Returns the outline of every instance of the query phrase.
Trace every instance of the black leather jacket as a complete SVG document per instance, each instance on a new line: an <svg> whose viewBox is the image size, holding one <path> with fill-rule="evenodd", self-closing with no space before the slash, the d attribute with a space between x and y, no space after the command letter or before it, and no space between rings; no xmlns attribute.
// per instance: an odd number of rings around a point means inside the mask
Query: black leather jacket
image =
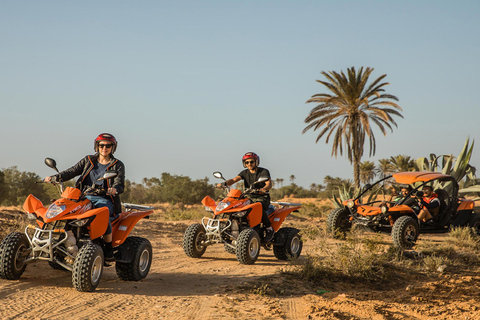
<svg viewBox="0 0 480 320"><path fill-rule="evenodd" d="M83 183L85 179L93 168L98 158L98 154L93 155L87 155L76 164L70 168L63 171L58 174L53 176L56 180L67 181L77 176L81 175L76 182L75 187L76 187L83 191L89 186ZM109 196L114 204L115 214L121 213L121 203L119 195L124 192L125 168L123 163L119 160L111 156L111 160L107 170L112 170L118 173L116 177L104 180L104 189L115 188L118 192L118 194L114 196Z"/></svg>

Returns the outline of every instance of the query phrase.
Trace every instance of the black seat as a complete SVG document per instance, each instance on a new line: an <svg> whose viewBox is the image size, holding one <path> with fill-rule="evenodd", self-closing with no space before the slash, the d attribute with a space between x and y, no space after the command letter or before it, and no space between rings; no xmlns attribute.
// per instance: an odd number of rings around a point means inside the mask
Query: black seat
<svg viewBox="0 0 480 320"><path fill-rule="evenodd" d="M445 215L446 211L448 211L449 197L448 193L445 190L441 189L437 189L433 192L437 194L440 201L440 205L439 210L437 214L434 218L435 221L441 221Z"/></svg>

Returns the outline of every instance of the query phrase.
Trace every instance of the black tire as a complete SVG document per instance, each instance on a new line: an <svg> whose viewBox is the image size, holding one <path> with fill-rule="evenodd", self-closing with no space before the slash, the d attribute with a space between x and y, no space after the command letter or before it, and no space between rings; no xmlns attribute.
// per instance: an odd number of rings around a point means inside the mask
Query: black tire
<svg viewBox="0 0 480 320"><path fill-rule="evenodd" d="M139 281L145 278L148 274L151 267L152 259L152 246L149 240L144 238L136 237L128 237L122 245L128 246L129 250L134 251L134 256L131 262L129 263L116 262L116 272L118 277L123 280L128 281Z"/></svg>
<svg viewBox="0 0 480 320"><path fill-rule="evenodd" d="M285 243L282 245L274 245L273 249L275 257L280 260L291 260L296 259L300 256L303 246L303 242L299 234L299 230L294 228L280 228L274 237L280 237L280 239L285 239Z"/></svg>
<svg viewBox="0 0 480 320"><path fill-rule="evenodd" d="M394 246L400 249L411 249L414 245L419 235L419 226L417 220L410 216L400 216L395 222L392 228L391 234Z"/></svg>
<svg viewBox="0 0 480 320"><path fill-rule="evenodd" d="M26 266L25 259L31 254L31 246L25 234L18 232L13 232L6 236L0 244L0 278L10 280L15 280L19 279L25 270Z"/></svg>
<svg viewBox="0 0 480 320"><path fill-rule="evenodd" d="M327 218L326 224L327 228L327 232L335 238L341 238L345 237L346 232L350 230L352 225L349 219L350 215L348 209L344 208L339 208L332 210Z"/></svg>
<svg viewBox="0 0 480 320"><path fill-rule="evenodd" d="M224 242L224 247L226 252L232 254L236 254L236 248L231 247L229 244L225 243Z"/></svg>
<svg viewBox="0 0 480 320"><path fill-rule="evenodd" d="M237 241L236 252L237 260L242 264L250 265L255 263L259 255L260 251L261 242L260 241L260 237L257 232L253 229L244 229L239 235Z"/></svg>
<svg viewBox="0 0 480 320"><path fill-rule="evenodd" d="M81 247L77 254L73 267L72 274L72 282L74 287L81 292L87 292L94 291L100 282L104 264L104 256L102 248L98 245L93 243L87 243Z"/></svg>
<svg viewBox="0 0 480 320"><path fill-rule="evenodd" d="M194 258L200 258L204 253L206 249L206 246L201 244L206 240L206 233L205 229L202 224L196 223L189 226L185 232L183 240L183 249L187 256Z"/></svg>
<svg viewBox="0 0 480 320"><path fill-rule="evenodd" d="M469 225L472 229L473 227L476 232L478 236L479 234L480 236L480 215L475 213L470 220Z"/></svg>

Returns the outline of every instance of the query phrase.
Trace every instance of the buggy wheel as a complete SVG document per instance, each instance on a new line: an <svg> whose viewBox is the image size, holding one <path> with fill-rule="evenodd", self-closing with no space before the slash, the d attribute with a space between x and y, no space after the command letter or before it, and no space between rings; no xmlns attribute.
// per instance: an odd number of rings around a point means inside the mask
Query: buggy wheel
<svg viewBox="0 0 480 320"><path fill-rule="evenodd" d="M260 251L260 238L257 232L253 229L246 229L241 231L237 240L236 253L237 259L241 264L245 264L250 265L255 263L259 255Z"/></svg>
<svg viewBox="0 0 480 320"><path fill-rule="evenodd" d="M294 228L281 228L275 235L275 239L279 239L284 244L280 245L274 245L273 249L275 257L280 260L292 260L297 258L300 256L303 246L303 242L299 234L299 230Z"/></svg>
<svg viewBox="0 0 480 320"><path fill-rule="evenodd" d="M194 258L200 258L204 253L206 249L206 245L204 243L206 239L206 233L205 229L202 224L196 223L189 226L185 232L183 240L183 249L187 256Z"/></svg>
<svg viewBox="0 0 480 320"><path fill-rule="evenodd" d="M412 248L416 241L419 235L419 228L418 224L416 220L410 216L400 216L395 222L392 228L392 232L391 234L394 246L400 249L408 249Z"/></svg>
<svg viewBox="0 0 480 320"><path fill-rule="evenodd" d="M10 280L15 280L19 279L25 270L26 266L25 260L30 255L31 251L30 243L24 233L14 232L6 236L0 244L0 278Z"/></svg>
<svg viewBox="0 0 480 320"><path fill-rule="evenodd" d="M478 214L474 214L471 219L469 225L474 229L478 236L479 234L480 236L480 215Z"/></svg>
<svg viewBox="0 0 480 320"><path fill-rule="evenodd" d="M104 257L102 248L98 245L93 243L87 243L81 247L77 254L73 267L72 274L72 281L73 285L78 291L85 292L94 291L100 282L104 264Z"/></svg>
<svg viewBox="0 0 480 320"><path fill-rule="evenodd" d="M130 252L134 252L132 261L128 263L116 262L116 272L118 277L123 280L128 281L138 281L144 279L148 274L151 266L152 260L152 246L149 240L143 238L137 237L128 237L121 246L126 246Z"/></svg>
<svg viewBox="0 0 480 320"><path fill-rule="evenodd" d="M327 232L331 234L335 238L341 238L345 237L346 232L350 230L352 225L349 219L350 215L348 209L344 208L338 208L331 211L327 219L326 225L327 227Z"/></svg>

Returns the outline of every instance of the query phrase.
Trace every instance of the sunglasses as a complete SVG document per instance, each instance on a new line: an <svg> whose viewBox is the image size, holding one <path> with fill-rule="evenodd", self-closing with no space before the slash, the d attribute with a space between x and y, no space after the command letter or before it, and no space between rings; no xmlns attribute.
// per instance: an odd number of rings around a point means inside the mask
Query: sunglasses
<svg viewBox="0 0 480 320"><path fill-rule="evenodd" d="M247 165L256 163L254 162L256 161L245 161L246 166Z"/></svg>
<svg viewBox="0 0 480 320"><path fill-rule="evenodd" d="M98 144L99 148L105 148L103 147L108 148L112 148L113 145L111 144L99 144L99 146Z"/></svg>

